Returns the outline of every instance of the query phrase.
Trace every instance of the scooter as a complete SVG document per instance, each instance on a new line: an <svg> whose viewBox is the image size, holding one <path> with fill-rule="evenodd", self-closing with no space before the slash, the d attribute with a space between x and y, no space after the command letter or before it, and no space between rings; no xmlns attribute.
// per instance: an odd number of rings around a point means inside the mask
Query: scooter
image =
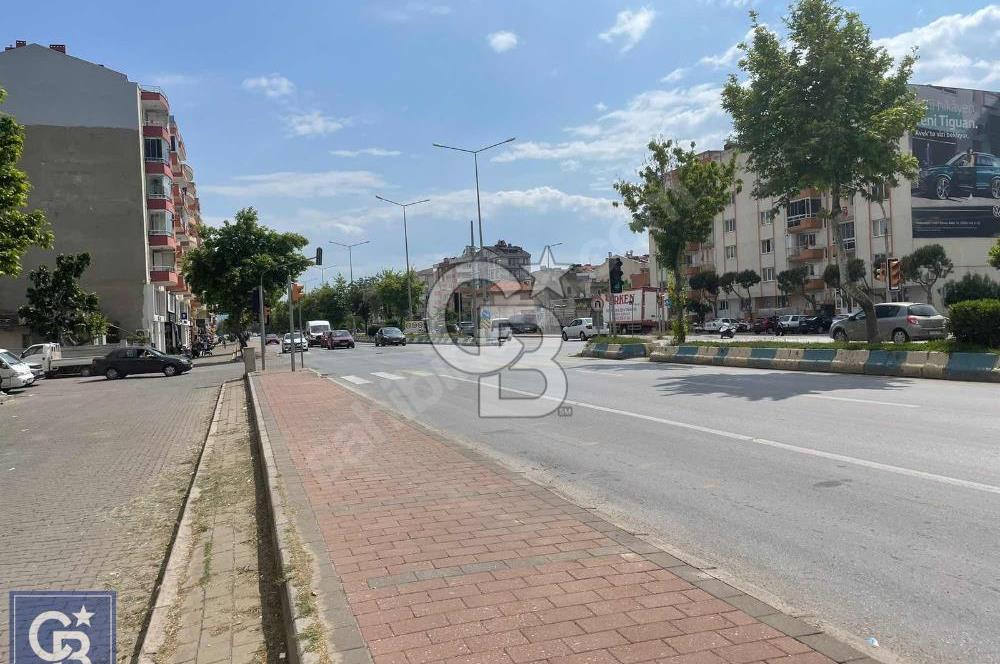
<svg viewBox="0 0 1000 664"><path fill-rule="evenodd" d="M725 323L719 328L720 338L734 338L736 330L736 326L732 325L728 323Z"/></svg>

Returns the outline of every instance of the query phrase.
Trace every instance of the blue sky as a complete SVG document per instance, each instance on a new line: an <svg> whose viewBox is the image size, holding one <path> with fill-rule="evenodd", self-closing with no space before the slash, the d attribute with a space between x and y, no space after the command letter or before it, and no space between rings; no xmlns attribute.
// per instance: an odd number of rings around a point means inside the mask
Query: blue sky
<svg viewBox="0 0 1000 664"><path fill-rule="evenodd" d="M254 205L271 227L300 232L327 249L327 262L346 266L347 254L327 241L372 241L355 251L355 276L404 263L400 210L375 200L375 193L397 200L432 199L408 212L411 262L418 269L463 249L475 211L472 156L433 148L432 142L478 148L516 135L517 142L480 157L485 241L506 240L527 247L536 258L545 244L563 242L554 252L560 262L596 261L610 251L646 248L645 238L630 233L620 212L611 209L614 179L631 176L651 135L695 141L704 149L720 147L730 125L718 102L719 86L738 60L734 46L748 32L747 10L754 7L769 25L778 26L787 3L746 0L704 0L625 2L606 0L445 0L264 2L259 0L168 3L160 6L103 0L98 4L58 1L18 4L5 10L2 39L67 44L70 54L125 72L134 81L164 87L187 144L207 222L216 224L242 206ZM1000 89L1000 5L968 0L858 0L852 3L893 54L919 44L922 57L914 82Z"/></svg>

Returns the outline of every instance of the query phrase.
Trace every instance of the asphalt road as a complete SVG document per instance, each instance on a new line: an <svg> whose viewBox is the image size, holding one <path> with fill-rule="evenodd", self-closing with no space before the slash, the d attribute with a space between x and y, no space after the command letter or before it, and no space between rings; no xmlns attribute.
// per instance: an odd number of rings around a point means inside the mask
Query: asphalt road
<svg viewBox="0 0 1000 664"><path fill-rule="evenodd" d="M989 384L596 360L572 357L582 345L571 341L557 356L568 378L568 413L538 418L479 418L475 377L447 365L429 346L310 351L306 364L408 416L487 451L577 500L645 533L739 587L858 643L872 635L880 641L877 657L909 662L1000 663L1000 389ZM541 392L543 382L532 372L505 372L501 383L509 397Z"/></svg>

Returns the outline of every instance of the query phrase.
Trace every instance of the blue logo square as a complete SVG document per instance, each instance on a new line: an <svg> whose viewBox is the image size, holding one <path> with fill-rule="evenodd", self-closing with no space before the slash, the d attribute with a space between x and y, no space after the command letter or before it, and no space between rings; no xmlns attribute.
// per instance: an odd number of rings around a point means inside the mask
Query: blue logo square
<svg viewBox="0 0 1000 664"><path fill-rule="evenodd" d="M77 662L81 664L115 664L116 648L116 593L112 591L11 591L9 595L11 664L44 664Z"/></svg>

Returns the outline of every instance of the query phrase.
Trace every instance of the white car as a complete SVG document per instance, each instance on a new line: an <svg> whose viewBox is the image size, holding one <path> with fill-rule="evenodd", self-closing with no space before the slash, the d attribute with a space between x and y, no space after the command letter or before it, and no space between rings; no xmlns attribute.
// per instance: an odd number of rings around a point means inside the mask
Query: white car
<svg viewBox="0 0 1000 664"><path fill-rule="evenodd" d="M296 332L295 335L294 346L294 350L297 351L301 350L308 351L309 347L308 342L300 333ZM283 336L281 347L283 353L291 352L293 349L292 335L288 333Z"/></svg>
<svg viewBox="0 0 1000 664"><path fill-rule="evenodd" d="M782 332L797 331L801 320L807 317L802 315L783 315L778 320L777 326Z"/></svg>
<svg viewBox="0 0 1000 664"><path fill-rule="evenodd" d="M607 328L598 329L593 322L593 318L579 318L575 319L568 325L562 328L562 340L567 341L571 338L577 338L582 341L586 341L592 337L607 333Z"/></svg>
<svg viewBox="0 0 1000 664"><path fill-rule="evenodd" d="M701 329L707 332L718 332L723 325L727 324L735 328L737 324L736 319L728 318L716 318L716 319L705 322Z"/></svg>
<svg viewBox="0 0 1000 664"><path fill-rule="evenodd" d="M27 363L23 362L16 356L4 349L0 348L0 390L5 390L21 388L31 386L35 381L35 377L31 369Z"/></svg>

